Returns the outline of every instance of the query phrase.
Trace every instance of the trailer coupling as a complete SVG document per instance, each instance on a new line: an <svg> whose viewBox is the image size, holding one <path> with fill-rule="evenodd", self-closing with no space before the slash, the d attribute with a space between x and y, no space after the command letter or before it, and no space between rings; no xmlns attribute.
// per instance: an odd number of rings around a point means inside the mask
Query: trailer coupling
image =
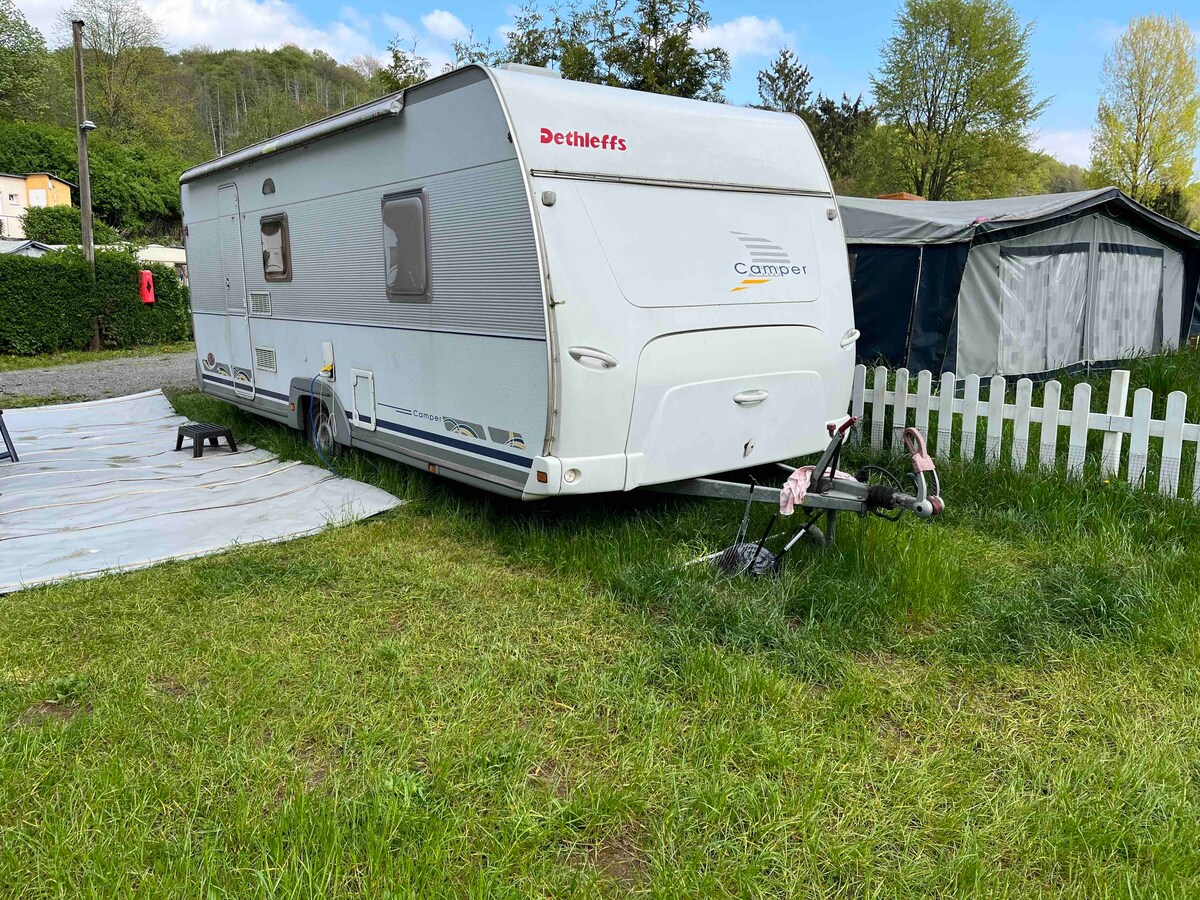
<svg viewBox="0 0 1200 900"><path fill-rule="evenodd" d="M733 545L692 562L715 561L720 567L735 574L763 575L778 571L786 554L802 540L821 545L836 538L837 513L848 512L896 520L906 511L922 518L931 518L944 512L937 471L920 430L909 427L903 433L903 444L911 460L912 470L904 480L882 466L866 465L851 476L838 468L847 435L857 420L850 416L839 426L829 425L830 442L816 464L797 468L777 463L774 470L790 473L781 488L764 487L752 472L742 473L745 482L706 477L656 487L659 491L724 499L745 499L745 508L741 524ZM779 516L791 516L800 507L806 519L777 553L766 547ZM747 543L751 508L756 501L779 506L759 540ZM824 531L816 523L824 516Z"/></svg>

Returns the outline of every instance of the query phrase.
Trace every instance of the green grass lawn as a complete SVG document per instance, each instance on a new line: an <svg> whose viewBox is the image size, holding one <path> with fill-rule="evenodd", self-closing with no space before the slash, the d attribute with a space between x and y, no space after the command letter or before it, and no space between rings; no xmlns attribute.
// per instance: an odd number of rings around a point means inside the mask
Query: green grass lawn
<svg viewBox="0 0 1200 900"><path fill-rule="evenodd" d="M91 351L67 351L29 356L21 356L0 354L0 373L26 369L42 368L93 361L141 357L169 353L194 352L194 343L190 341L142 346L128 349Z"/></svg>
<svg viewBox="0 0 1200 900"><path fill-rule="evenodd" d="M732 538L739 505L640 494L528 505L492 498L362 454L341 461L346 472L408 498L408 505L370 521L298 541L0 597L0 896L544 897L643 894L650 896L1186 896L1200 893L1200 509L1121 487L957 466L943 473L948 514L935 523L842 519L838 548L795 555L781 580L731 581L683 562ZM239 439L313 462L298 436L191 393L175 404L192 419L232 422Z"/></svg>

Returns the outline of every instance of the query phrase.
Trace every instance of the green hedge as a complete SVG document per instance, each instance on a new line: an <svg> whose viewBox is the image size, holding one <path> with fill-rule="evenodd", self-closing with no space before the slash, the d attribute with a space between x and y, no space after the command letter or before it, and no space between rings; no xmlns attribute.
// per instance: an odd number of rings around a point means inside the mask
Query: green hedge
<svg viewBox="0 0 1200 900"><path fill-rule="evenodd" d="M156 303L150 306L140 301L138 272L143 267L131 253L122 251L98 251L94 276L79 250L66 250L36 258L0 255L0 353L24 355L88 348L93 338L93 321L98 323L101 346L108 348L126 348L140 345L186 340L192 333L187 289L179 284L172 267L159 264L148 266L154 274Z"/></svg>

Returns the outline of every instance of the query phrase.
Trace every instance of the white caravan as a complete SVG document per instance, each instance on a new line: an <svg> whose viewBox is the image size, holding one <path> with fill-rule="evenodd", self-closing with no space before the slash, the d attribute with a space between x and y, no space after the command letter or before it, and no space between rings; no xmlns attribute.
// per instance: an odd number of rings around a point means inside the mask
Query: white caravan
<svg viewBox="0 0 1200 900"><path fill-rule="evenodd" d="M807 127L795 116L564 81L539 69L467 67L184 172L182 194L201 390L249 410L310 431L325 451L334 443L368 450L491 490L528 499L661 485L814 453L829 442L828 425L846 420L855 355L851 292L843 231L826 169Z"/></svg>

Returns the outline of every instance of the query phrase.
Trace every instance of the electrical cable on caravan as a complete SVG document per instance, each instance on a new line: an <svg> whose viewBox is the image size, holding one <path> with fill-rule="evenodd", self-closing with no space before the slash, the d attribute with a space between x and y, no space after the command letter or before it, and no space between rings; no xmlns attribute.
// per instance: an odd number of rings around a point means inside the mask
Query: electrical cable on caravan
<svg viewBox="0 0 1200 900"><path fill-rule="evenodd" d="M310 383L310 399L309 412L310 428L313 444L322 462L328 470L338 477L344 477L341 472L336 469L325 456L317 436L316 418L313 407L314 401L324 402L315 392L315 384L322 375L327 373L330 369L326 367L314 375ZM331 402L329 414L331 426L331 437L336 427L334 415L336 398L331 391Z"/></svg>

